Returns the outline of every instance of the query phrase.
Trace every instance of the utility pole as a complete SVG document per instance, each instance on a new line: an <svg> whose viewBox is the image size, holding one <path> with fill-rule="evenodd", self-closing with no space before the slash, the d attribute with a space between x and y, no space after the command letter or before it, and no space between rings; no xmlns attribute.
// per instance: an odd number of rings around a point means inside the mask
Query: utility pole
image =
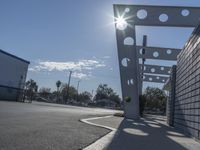
<svg viewBox="0 0 200 150"><path fill-rule="evenodd" d="M93 100L93 94L94 90L92 90L92 102Z"/></svg>
<svg viewBox="0 0 200 150"><path fill-rule="evenodd" d="M78 102L78 97L79 91L78 93L79 88L79 84L81 80L79 80L77 84L77 100Z"/></svg>
<svg viewBox="0 0 200 150"><path fill-rule="evenodd" d="M65 104L68 100L69 96L69 90L71 78L72 71L70 71L68 82L67 89L67 93L66 91L67 96L65 102Z"/></svg>

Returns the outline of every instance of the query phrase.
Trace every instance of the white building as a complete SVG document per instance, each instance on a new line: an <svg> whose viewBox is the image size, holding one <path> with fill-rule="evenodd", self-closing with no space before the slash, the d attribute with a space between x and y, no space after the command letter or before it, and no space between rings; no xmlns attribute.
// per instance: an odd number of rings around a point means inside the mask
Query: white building
<svg viewBox="0 0 200 150"><path fill-rule="evenodd" d="M0 100L5 100L18 101L21 96L22 91L23 91L26 79L27 72L28 68L28 64L29 66L30 62L18 57L8 53L2 50L0 50L0 69L1 67L0 76Z"/></svg>

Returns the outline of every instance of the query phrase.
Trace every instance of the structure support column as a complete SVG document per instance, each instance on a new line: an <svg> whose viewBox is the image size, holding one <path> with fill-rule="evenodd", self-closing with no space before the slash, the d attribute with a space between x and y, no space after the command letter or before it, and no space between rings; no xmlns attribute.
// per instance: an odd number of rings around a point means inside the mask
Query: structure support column
<svg viewBox="0 0 200 150"><path fill-rule="evenodd" d="M169 93L170 94L169 97L167 104L167 121L170 126L173 126L174 124L174 109L176 94L176 65L174 65L173 67L172 65L170 80L170 85L171 83L170 88L171 86Z"/></svg>
<svg viewBox="0 0 200 150"><path fill-rule="evenodd" d="M136 43L135 26L126 26L123 29L116 24L116 33L117 41L118 53L119 65L121 81L122 95L124 102L124 113L126 118L134 119L138 119L139 117L139 90L138 81L140 81L140 79L138 79L138 60L136 47ZM116 16L120 17L117 10L116 10L114 6L114 10L115 16Z"/></svg>
<svg viewBox="0 0 200 150"><path fill-rule="evenodd" d="M139 69L139 72L141 72L142 73L140 74L139 74L140 82L140 87L139 88L140 92L139 90L139 95L142 95L143 85L143 80L144 68L145 58L140 58L142 59L142 63L141 69L140 66L138 67ZM143 47L145 47L147 46L147 35L144 35L143 38ZM142 55L146 54L145 53L145 49L143 48L142 49ZM140 69L142 70L140 71Z"/></svg>

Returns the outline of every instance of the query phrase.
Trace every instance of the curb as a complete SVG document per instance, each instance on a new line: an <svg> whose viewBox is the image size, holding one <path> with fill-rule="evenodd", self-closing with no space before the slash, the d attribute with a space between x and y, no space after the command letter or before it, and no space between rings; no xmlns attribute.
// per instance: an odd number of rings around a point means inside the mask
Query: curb
<svg viewBox="0 0 200 150"><path fill-rule="evenodd" d="M102 150L106 148L112 140L117 131L115 128L110 127L102 125L96 124L88 121L93 120L95 120L100 119L114 117L112 116L108 115L110 116L98 117L84 119L80 119L81 122L91 125L98 127L99 127L111 130L109 133L97 140L88 146L82 149L83 150Z"/></svg>

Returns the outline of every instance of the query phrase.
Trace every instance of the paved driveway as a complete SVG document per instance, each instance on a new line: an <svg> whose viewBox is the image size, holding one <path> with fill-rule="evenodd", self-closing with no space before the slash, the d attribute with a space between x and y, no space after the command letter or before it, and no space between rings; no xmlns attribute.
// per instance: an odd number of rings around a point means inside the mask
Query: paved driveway
<svg viewBox="0 0 200 150"><path fill-rule="evenodd" d="M33 102L32 104L23 103L7 102L0 101L0 150L76 150L81 148L91 143L99 138L109 132L108 130L88 125L80 122L79 119L89 117L106 115L115 113L115 111L106 109L99 109L78 107L63 105Z"/></svg>

